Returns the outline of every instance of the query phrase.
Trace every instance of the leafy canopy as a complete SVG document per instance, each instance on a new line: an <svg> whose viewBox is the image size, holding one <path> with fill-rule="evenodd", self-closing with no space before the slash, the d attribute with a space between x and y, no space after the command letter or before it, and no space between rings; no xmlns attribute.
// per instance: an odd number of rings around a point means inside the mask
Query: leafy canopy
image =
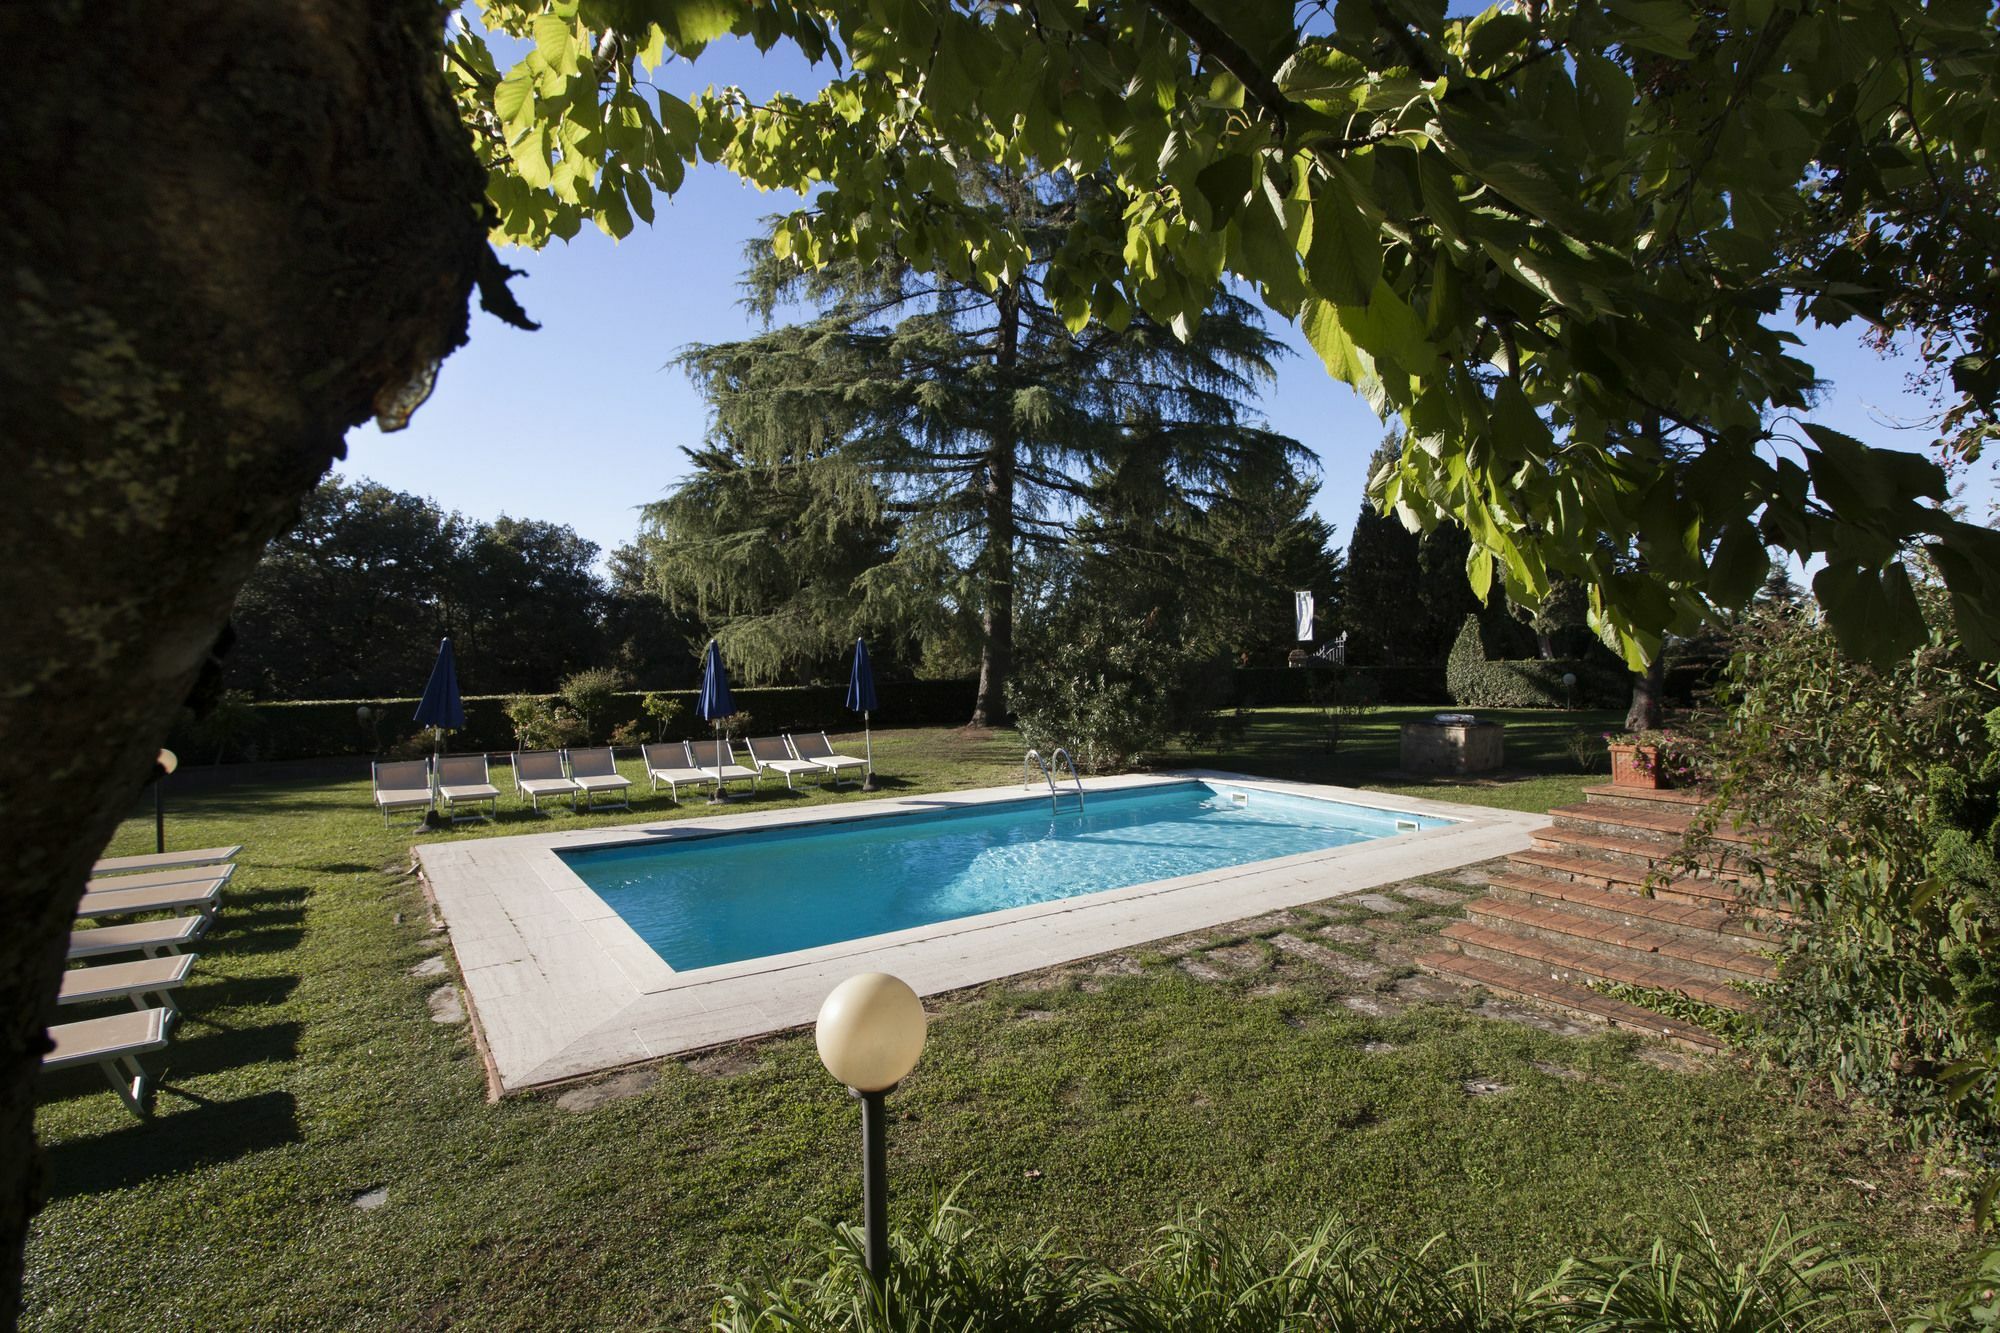
<svg viewBox="0 0 2000 1333"><path fill-rule="evenodd" d="M1078 211L1049 263L1048 297L1069 325L1122 328L1137 310L1186 335L1230 273L1299 325L1330 371L1404 426L1415 445L1372 481L1373 499L1419 528L1453 517L1470 533L1469 579L1532 607L1562 574L1589 585L1593 623L1640 663L1671 630L1750 599L1768 569L1767 544L1825 561L1814 587L1847 647L1882 658L1912 649L1925 635L1901 552L1921 542L1947 580L1969 646L2000 657L2000 535L1948 515L1940 468L1798 420L1814 378L1775 319L1800 300L1820 319L1949 320L1955 305L1898 299L1969 253L1851 246L1852 262L1822 263L1827 235L1913 221L1912 190L1929 179L1938 198L1988 191L2000 50L1983 0L1738 0L1702 6L1675 0L1544 0L1447 19L1443 0L1347 0L1296 8L1287 0L978 3L974 0L562 0L482 0L488 25L533 45L505 74L470 33L451 46L466 120L488 153L500 236L530 244L574 234L586 217L618 236L698 157L811 199L772 234L776 253L805 267L890 254L994 289L1024 271L1030 248L1019 224L960 186L968 163L1102 179L1116 206ZM690 56L727 30L835 60L838 75L811 98L713 90L689 104L643 84L667 52ZM1970 405L1991 416L1996 386L1980 319L1957 330L1975 343L1960 377Z"/></svg>

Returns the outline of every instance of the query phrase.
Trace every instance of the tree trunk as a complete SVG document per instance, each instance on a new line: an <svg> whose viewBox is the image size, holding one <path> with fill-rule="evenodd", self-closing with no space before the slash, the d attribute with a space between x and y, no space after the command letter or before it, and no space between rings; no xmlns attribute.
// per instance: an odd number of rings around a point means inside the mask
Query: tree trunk
<svg viewBox="0 0 2000 1333"><path fill-rule="evenodd" d="M1664 683L1664 650L1657 652L1643 673L1634 673L1632 697L1625 721L1625 729L1632 732L1656 729L1663 725L1664 717L1663 687Z"/></svg>
<svg viewBox="0 0 2000 1333"><path fill-rule="evenodd" d="M981 665L976 703L970 725L977 727L999 726L1007 717L1006 688L1011 669L1013 649L1016 442L1011 409L1011 374L1017 362L1019 331L1019 296L1014 287L1003 285L996 294L997 325L995 363L1000 372L1000 402L982 471L982 501L986 531L981 563L984 580Z"/></svg>
<svg viewBox="0 0 2000 1333"><path fill-rule="evenodd" d="M151 775L154 756L257 556L340 451L346 429L380 411L396 421L421 397L438 362L465 339L469 290L500 273L485 240L482 176L440 78L442 12L429 0L187 0L0 7L0 45L10 53L9 135L16 185L0 197L0 280L7 298L0 354L0 458L9 559L0 563L0 794L0 1175L0 1329L18 1321L24 1239L42 1187L33 1127L37 1076L69 931L88 868Z"/></svg>

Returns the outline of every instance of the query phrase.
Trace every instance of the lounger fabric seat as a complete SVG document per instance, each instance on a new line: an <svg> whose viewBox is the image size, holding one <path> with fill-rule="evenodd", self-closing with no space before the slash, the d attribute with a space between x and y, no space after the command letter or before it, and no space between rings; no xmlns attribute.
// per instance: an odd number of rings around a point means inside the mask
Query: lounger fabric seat
<svg viewBox="0 0 2000 1333"><path fill-rule="evenodd" d="M609 746L565 751L570 777L583 792L587 808L593 808L599 792L621 793L620 806L630 809L629 790L632 782L617 771L613 751Z"/></svg>
<svg viewBox="0 0 2000 1333"><path fill-rule="evenodd" d="M540 799L567 796L574 810L581 786L565 774L561 752L557 751L516 752L513 756L513 774L518 793L538 811Z"/></svg>
<svg viewBox="0 0 2000 1333"><path fill-rule="evenodd" d="M85 1064L98 1064L129 1110L143 1118L147 1113L145 1101L149 1079L136 1057L165 1048L174 1014L165 1008L154 1008L50 1026L49 1034L55 1048L43 1057L44 1070L58 1070Z"/></svg>
<svg viewBox="0 0 2000 1333"><path fill-rule="evenodd" d="M103 917L194 908L211 915L219 905L222 890L230 877L226 874L215 874L207 880L127 889L122 888L86 891L75 914L79 917Z"/></svg>
<svg viewBox="0 0 2000 1333"><path fill-rule="evenodd" d="M64 971L57 1003L64 1005L99 1002L123 998L131 999L135 1008L160 1007L171 1011L177 1009L170 993L185 983L198 956L190 953L134 961L73 968Z"/></svg>
<svg viewBox="0 0 2000 1333"><path fill-rule="evenodd" d="M699 747L692 741L683 741L684 750L689 766L697 769L707 781L715 783L718 789L725 783L746 780L756 786L759 776L756 770L738 765L735 760L733 743L725 740L720 747L705 743ZM720 764L715 762L718 752L725 758Z"/></svg>
<svg viewBox="0 0 2000 1333"><path fill-rule="evenodd" d="M456 807L462 804L490 803L495 815L500 791L491 781L487 757L483 754L442 756L436 761L435 770L438 797L447 812L456 820Z"/></svg>
<svg viewBox="0 0 2000 1333"><path fill-rule="evenodd" d="M242 844L153 854L100 858L92 867L92 876L120 875L128 873L208 867L229 861L242 850Z"/></svg>
<svg viewBox="0 0 2000 1333"><path fill-rule="evenodd" d="M784 775L788 789L793 787L793 777L798 774L811 774L826 771L818 766L795 757L782 737L749 738L745 741L752 761L759 773L768 770Z"/></svg>
<svg viewBox="0 0 2000 1333"><path fill-rule="evenodd" d="M123 891L195 884L204 884L219 879L225 883L238 868L233 864L181 868L112 876L94 876L86 883L86 893L105 891Z"/></svg>
<svg viewBox="0 0 2000 1333"><path fill-rule="evenodd" d="M430 806L433 800L429 760L378 762L372 765L374 802L381 811L386 828L391 810Z"/></svg>
<svg viewBox="0 0 2000 1333"><path fill-rule="evenodd" d="M840 773L847 768L867 768L868 764L866 759L834 752L825 732L815 734L787 734L786 740L795 755L802 760L818 766L829 772L837 785Z"/></svg>
<svg viewBox="0 0 2000 1333"><path fill-rule="evenodd" d="M140 952L151 958L163 953L175 953L198 940L206 931L213 919L210 915L196 915L102 927L76 929L71 932L67 954L69 959L80 959L125 952Z"/></svg>
<svg viewBox="0 0 2000 1333"><path fill-rule="evenodd" d="M678 783L699 784L713 780L705 771L688 762L685 746L661 744L642 744L642 757L653 793L663 781L668 785L672 799L678 802Z"/></svg>

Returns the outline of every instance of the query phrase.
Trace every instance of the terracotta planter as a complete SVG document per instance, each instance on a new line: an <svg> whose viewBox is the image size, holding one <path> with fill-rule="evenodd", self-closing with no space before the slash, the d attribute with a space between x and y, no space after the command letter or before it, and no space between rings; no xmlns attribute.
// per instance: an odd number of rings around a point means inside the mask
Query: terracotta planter
<svg viewBox="0 0 2000 1333"><path fill-rule="evenodd" d="M1609 744L1612 785L1652 789L1663 789L1671 786L1662 769L1658 746L1623 745Z"/></svg>

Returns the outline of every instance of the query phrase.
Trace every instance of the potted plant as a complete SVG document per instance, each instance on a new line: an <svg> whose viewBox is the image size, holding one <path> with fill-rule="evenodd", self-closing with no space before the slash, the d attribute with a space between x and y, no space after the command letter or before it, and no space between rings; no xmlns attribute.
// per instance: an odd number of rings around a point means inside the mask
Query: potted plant
<svg viewBox="0 0 2000 1333"><path fill-rule="evenodd" d="M1631 733L1604 733L1610 753L1612 785L1659 790L1674 787L1676 778L1691 777L1688 766L1678 761L1675 736L1669 732L1649 730Z"/></svg>

